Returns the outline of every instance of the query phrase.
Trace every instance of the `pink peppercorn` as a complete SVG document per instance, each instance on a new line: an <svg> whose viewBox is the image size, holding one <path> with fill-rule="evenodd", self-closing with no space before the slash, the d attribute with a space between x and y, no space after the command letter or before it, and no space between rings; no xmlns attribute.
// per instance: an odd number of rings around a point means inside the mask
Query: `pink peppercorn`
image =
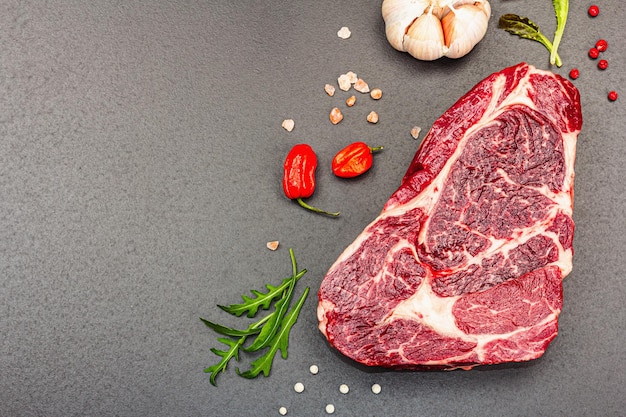
<svg viewBox="0 0 626 417"><path fill-rule="evenodd" d="M611 101L616 101L618 97L618 95L616 91L610 91L608 94L608 99Z"/></svg>
<svg viewBox="0 0 626 417"><path fill-rule="evenodd" d="M607 50L608 45L607 41L603 39L601 39L597 41L595 47L599 52L603 52Z"/></svg>
<svg viewBox="0 0 626 417"><path fill-rule="evenodd" d="M594 47L593 47L589 50L588 54L591 59L595 59L598 58L599 54L599 50Z"/></svg>
<svg viewBox="0 0 626 417"><path fill-rule="evenodd" d="M588 10L588 12L591 17L595 17L598 16L599 12L599 7L596 5L591 5Z"/></svg>
<svg viewBox="0 0 626 417"><path fill-rule="evenodd" d="M577 79L579 77L580 73L578 69L577 68L573 68L569 73L569 77L572 79Z"/></svg>
<svg viewBox="0 0 626 417"><path fill-rule="evenodd" d="M602 70L606 70L604 69L608 68L608 61L603 59L598 62L598 68Z"/></svg>

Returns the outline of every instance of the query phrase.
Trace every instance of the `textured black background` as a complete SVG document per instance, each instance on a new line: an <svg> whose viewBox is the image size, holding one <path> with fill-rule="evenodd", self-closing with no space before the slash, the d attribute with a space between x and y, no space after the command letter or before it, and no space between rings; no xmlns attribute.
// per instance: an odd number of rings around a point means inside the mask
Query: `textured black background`
<svg viewBox="0 0 626 417"><path fill-rule="evenodd" d="M522 61L549 70L548 53L540 44L515 37L497 28L497 18L506 12L530 16L551 39L556 24L550 0L492 0L493 15L486 36L473 52L461 59L420 62L391 48L385 38L379 1L108 1L5 1L0 1L0 416L272 416L284 405L292 416L324 415L325 403L334 403L337 416L616 416L625 414L625 259L626 152L624 11L620 1L600 1L601 15L592 20L586 13L589 2L573 1L560 53L565 65L552 70L565 76L573 66L579 67L584 126L578 144L575 210L576 231L574 269L564 284L565 301L559 335L541 359L522 365L449 372L385 372L364 369L336 355L316 329L316 291L329 265L374 217L397 186L419 144L408 135L414 124L424 128L420 140L435 119L472 86L490 73ZM235 367L247 368L249 355L218 377L218 388L211 386L203 369L217 361L209 348L222 347L198 316L235 326L241 323L215 306L239 301L240 294L290 275L289 247L307 273L296 289L298 296L306 284L313 290L292 333L288 360L276 359L270 377L247 380L236 376ZM280 182L283 157L299 141L311 144L319 156L318 188L310 204L344 212L339 220L308 213L283 196ZM335 152L355 139L384 147L370 173L349 182L332 177L329 164ZM322 88L350 69L385 93L378 103L362 95L337 127L328 122L329 109L342 106L347 93L327 97ZM600 37L607 39L609 68L602 73L585 54ZM297 127L290 134L279 126L284 118L294 118ZM351 39L340 40L335 33L344 25L353 30ZM381 114L377 126L364 121L371 109ZM269 239L282 242L275 253L264 248ZM616 103L606 100L611 88L623 94ZM296 395L292 385L301 380L307 388ZM378 397L369 392L374 382L383 386ZM342 382L351 386L348 396L337 391ZM318 376L307 372L313 362L321 367Z"/></svg>

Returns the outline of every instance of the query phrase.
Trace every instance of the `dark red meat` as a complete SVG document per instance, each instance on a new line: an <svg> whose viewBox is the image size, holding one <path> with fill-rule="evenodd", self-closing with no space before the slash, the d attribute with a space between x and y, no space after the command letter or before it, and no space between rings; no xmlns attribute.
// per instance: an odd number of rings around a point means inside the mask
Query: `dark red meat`
<svg viewBox="0 0 626 417"><path fill-rule="evenodd" d="M574 170L576 140L582 124L579 93L570 82L559 76L523 63L495 73L479 83L435 122L416 154L398 190L390 197L381 213L344 252L327 273L319 290L318 325L331 344L345 355L366 365L412 369L470 368L477 365L529 360L541 356L558 331L557 321L562 305L562 280L572 269L574 223L572 219Z"/></svg>

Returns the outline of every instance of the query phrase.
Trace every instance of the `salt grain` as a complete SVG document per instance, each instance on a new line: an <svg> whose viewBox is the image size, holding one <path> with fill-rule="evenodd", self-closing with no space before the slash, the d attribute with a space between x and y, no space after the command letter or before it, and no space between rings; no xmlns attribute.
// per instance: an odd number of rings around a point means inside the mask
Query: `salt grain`
<svg viewBox="0 0 626 417"><path fill-rule="evenodd" d="M355 106L354 105L356 101L356 96L353 95L347 99L346 100L346 105L349 107Z"/></svg>
<svg viewBox="0 0 626 417"><path fill-rule="evenodd" d="M335 92L335 88L334 86L330 84L326 84L324 88L326 93L330 96L334 96Z"/></svg>
<svg viewBox="0 0 626 417"><path fill-rule="evenodd" d="M279 241L268 241L266 245L268 249L272 250L273 251L277 250L277 249L279 245Z"/></svg>
<svg viewBox="0 0 626 417"><path fill-rule="evenodd" d="M294 129L295 123L293 119L285 119L282 123L282 127L289 132L290 132Z"/></svg>
<svg viewBox="0 0 626 417"><path fill-rule="evenodd" d="M337 124L343 120L343 115L340 109L336 107L334 107L331 111L329 117L330 120L332 124L336 125Z"/></svg>
<svg viewBox="0 0 626 417"><path fill-rule="evenodd" d="M359 78L354 84L354 89L359 92L363 93L367 93L371 91L370 90L368 85L364 80Z"/></svg>
<svg viewBox="0 0 626 417"><path fill-rule="evenodd" d="M352 71L348 71L346 74L351 84L353 84L357 82L358 81L358 77L357 74Z"/></svg>
<svg viewBox="0 0 626 417"><path fill-rule="evenodd" d="M348 27L342 27L337 33L338 37L343 39L347 39L351 36L351 32Z"/></svg>
<svg viewBox="0 0 626 417"><path fill-rule="evenodd" d="M370 95L373 99L378 100L382 97L382 90L378 88L373 88L375 89L371 90Z"/></svg>
<svg viewBox="0 0 626 417"><path fill-rule="evenodd" d="M338 77L338 84L340 89L344 91L348 91L351 87L352 83L351 84L350 78L348 74L343 74Z"/></svg>
<svg viewBox="0 0 626 417"><path fill-rule="evenodd" d="M415 139L417 139L418 138L421 131L421 127L417 126L414 126L411 130L411 136Z"/></svg>
<svg viewBox="0 0 626 417"><path fill-rule="evenodd" d="M368 114L367 119L368 122L374 124L378 122L379 118L378 114L374 111L373 111Z"/></svg>

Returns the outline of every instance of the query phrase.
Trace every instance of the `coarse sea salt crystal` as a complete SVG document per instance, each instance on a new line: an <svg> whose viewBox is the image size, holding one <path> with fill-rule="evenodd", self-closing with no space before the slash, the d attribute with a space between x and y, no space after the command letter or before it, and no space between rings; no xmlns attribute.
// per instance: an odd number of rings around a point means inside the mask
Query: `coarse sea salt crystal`
<svg viewBox="0 0 626 417"><path fill-rule="evenodd" d="M338 37L343 39L347 39L351 36L351 32L348 27L344 27L341 27L337 34Z"/></svg>
<svg viewBox="0 0 626 417"><path fill-rule="evenodd" d="M382 90L379 88L375 88L371 90L370 95L374 100L378 100L382 98Z"/></svg>
<svg viewBox="0 0 626 417"><path fill-rule="evenodd" d="M290 132L294 129L295 123L293 119L285 119L282 123L282 127L289 132Z"/></svg>
<svg viewBox="0 0 626 417"><path fill-rule="evenodd" d="M359 92L363 93L367 93L370 92L369 86L364 80L359 78L355 81L354 85L354 89Z"/></svg>
<svg viewBox="0 0 626 417"><path fill-rule="evenodd" d="M352 84L351 84L349 75L345 74L341 74L338 78L338 84L340 89L344 91L348 91L351 87Z"/></svg>
<svg viewBox="0 0 626 417"><path fill-rule="evenodd" d="M417 139L418 138L421 131L421 127L417 126L414 126L411 130L411 136L415 139Z"/></svg>
<svg viewBox="0 0 626 417"><path fill-rule="evenodd" d="M376 111L371 111L367 116L367 118L366 118L369 123L375 124L378 122L379 118L378 113L374 112Z"/></svg>

